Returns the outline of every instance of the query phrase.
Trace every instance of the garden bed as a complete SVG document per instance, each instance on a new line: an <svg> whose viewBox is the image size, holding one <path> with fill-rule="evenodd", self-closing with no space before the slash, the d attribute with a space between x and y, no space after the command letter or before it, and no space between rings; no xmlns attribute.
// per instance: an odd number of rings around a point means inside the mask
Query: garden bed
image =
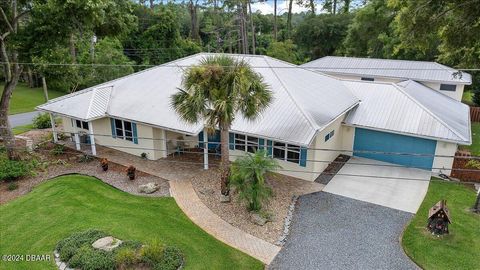
<svg viewBox="0 0 480 270"><path fill-rule="evenodd" d="M320 191L324 185L278 174L274 174L267 176L267 184L273 189L273 195L269 202L264 205L263 211L272 215L272 221L268 222L262 226L254 224L251 220L251 213L247 211L245 204L239 203L238 194L232 191L232 201L229 203L220 203L220 175L218 169L214 168L208 170L198 174L191 179L192 183L197 194L204 204L224 220L236 227L248 233L274 244L277 244L282 235L284 228L284 221L294 195L300 195Z"/></svg>

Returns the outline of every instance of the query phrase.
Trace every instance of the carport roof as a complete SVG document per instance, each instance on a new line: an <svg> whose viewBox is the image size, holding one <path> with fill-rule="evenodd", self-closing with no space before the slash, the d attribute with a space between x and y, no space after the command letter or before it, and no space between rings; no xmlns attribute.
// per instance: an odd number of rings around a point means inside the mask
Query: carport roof
<svg viewBox="0 0 480 270"><path fill-rule="evenodd" d="M251 55L230 55L236 58L243 59L249 63L256 72L260 73L274 94L273 103L254 121L249 121L238 114L230 130L234 132L240 132L301 145L308 146L317 132L323 129L333 121L344 114L357 105L359 100L352 94L342 82L334 78L293 65L267 56ZM203 123L189 124L181 120L171 106L170 101L171 95L177 92L181 84L184 69L196 64L203 58L214 54L200 53L139 72L52 100L45 104L38 106L37 109L88 121L109 116L133 121L192 135L199 133L204 127Z"/></svg>
<svg viewBox="0 0 480 270"><path fill-rule="evenodd" d="M345 119L345 123L349 125L374 129L408 135L454 142L461 144L471 144L470 119L468 106L426 86L411 80L405 81L396 84L390 83L370 82L343 80L344 84L361 100L360 105L350 111Z"/></svg>

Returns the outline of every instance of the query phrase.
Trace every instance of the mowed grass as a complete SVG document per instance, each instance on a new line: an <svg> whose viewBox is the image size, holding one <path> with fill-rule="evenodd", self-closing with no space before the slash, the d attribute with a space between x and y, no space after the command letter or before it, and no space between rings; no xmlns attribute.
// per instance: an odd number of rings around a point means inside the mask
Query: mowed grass
<svg viewBox="0 0 480 270"><path fill-rule="evenodd" d="M34 129L33 124L27 124L29 125L19 126L12 128L12 130L14 134L14 135L18 135L24 133L33 129Z"/></svg>
<svg viewBox="0 0 480 270"><path fill-rule="evenodd" d="M94 228L107 232L120 239L138 240L144 242L156 239L166 244L173 245L181 249L186 257L185 269L263 269L263 263L245 254L218 241L191 222L178 207L173 198L151 198L136 196L120 191L94 178L80 175L69 175L53 179L37 187L30 193L4 205L0 206L0 240L0 254L48 254L52 255L57 242L75 232ZM0 269L55 269L55 262L22 262L16 263L0 261Z"/></svg>
<svg viewBox="0 0 480 270"><path fill-rule="evenodd" d="M12 97L10 102L9 115L28 112L34 111L34 108L39 105L45 103L45 100L42 88L30 88L24 83L18 83L17 87L13 91ZM48 90L49 99L56 98L66 94L58 91ZM4 87L4 83L0 83L0 93L3 93Z"/></svg>
<svg viewBox="0 0 480 270"><path fill-rule="evenodd" d="M402 243L407 254L421 267L425 269L479 269L480 255L480 215L472 213L470 210L476 200L476 194L474 190L463 185L445 182L431 181L427 194L419 210L405 231L403 236ZM446 199L453 223L449 225L450 234L439 237L431 235L426 228L429 208L442 199Z"/></svg>

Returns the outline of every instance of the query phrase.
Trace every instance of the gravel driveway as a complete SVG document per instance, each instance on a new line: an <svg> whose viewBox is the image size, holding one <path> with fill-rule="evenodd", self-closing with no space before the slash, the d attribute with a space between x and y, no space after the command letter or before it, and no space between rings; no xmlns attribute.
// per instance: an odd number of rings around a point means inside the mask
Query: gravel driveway
<svg viewBox="0 0 480 270"><path fill-rule="evenodd" d="M404 253L398 240L406 223L412 218L412 214L405 212L324 192L319 192L311 194L300 196L294 215L289 237L286 244L271 264L269 269L419 269Z"/></svg>

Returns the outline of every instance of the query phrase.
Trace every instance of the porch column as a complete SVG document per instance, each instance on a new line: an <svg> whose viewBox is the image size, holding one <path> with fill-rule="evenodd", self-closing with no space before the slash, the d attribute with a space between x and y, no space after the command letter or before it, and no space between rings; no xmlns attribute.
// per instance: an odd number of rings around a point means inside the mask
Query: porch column
<svg viewBox="0 0 480 270"><path fill-rule="evenodd" d="M166 132L163 128L161 131L162 147L163 151L164 150L162 153L162 157L165 158L168 156L167 141Z"/></svg>
<svg viewBox="0 0 480 270"><path fill-rule="evenodd" d="M75 139L76 150L80 151L81 149L80 141L78 131L78 129L75 123L74 126L74 141Z"/></svg>
<svg viewBox="0 0 480 270"><path fill-rule="evenodd" d="M94 137L93 125L92 122L88 122L89 131L91 147L92 155L95 156L96 156L96 149Z"/></svg>
<svg viewBox="0 0 480 270"><path fill-rule="evenodd" d="M53 138L54 142L57 143L58 141L58 137L55 127L55 120L52 113L49 113L51 123Z"/></svg>
<svg viewBox="0 0 480 270"><path fill-rule="evenodd" d="M207 170L208 170L209 166L208 165L208 135L206 127L204 130L203 140L204 144L204 169Z"/></svg>

